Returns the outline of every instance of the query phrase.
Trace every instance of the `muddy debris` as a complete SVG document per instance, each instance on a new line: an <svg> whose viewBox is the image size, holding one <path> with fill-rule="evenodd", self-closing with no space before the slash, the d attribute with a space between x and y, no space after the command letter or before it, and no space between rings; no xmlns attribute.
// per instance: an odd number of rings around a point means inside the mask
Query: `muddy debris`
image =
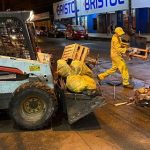
<svg viewBox="0 0 150 150"><path fill-rule="evenodd" d="M143 87L141 88L140 88L136 90L135 91L133 99L134 100L136 105L144 107L145 106L150 107L150 87Z"/></svg>
<svg viewBox="0 0 150 150"><path fill-rule="evenodd" d="M129 101L117 103L113 105L115 106L127 105L136 104L137 106L146 107L150 107L150 87L141 87L143 88L136 89L134 92L134 96L129 98Z"/></svg>

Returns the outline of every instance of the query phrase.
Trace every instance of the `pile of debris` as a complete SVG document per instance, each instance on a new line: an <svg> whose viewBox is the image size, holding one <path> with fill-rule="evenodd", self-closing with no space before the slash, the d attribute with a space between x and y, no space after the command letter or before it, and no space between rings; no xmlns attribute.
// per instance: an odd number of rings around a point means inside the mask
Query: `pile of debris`
<svg viewBox="0 0 150 150"><path fill-rule="evenodd" d="M132 98L135 102L135 104L137 104L139 106L146 106L150 107L150 87L143 87L141 88L140 88L136 90L135 89L134 97Z"/></svg>
<svg viewBox="0 0 150 150"><path fill-rule="evenodd" d="M97 84L94 78L94 75L92 71L86 64L86 58L88 63L92 61L93 63L93 60L88 58L87 56L89 53L89 48L78 44L73 44L65 47L62 57L62 58L57 61L57 73L60 77L64 79L66 84L65 84L67 89L71 92L79 93L83 93L92 96L96 96L94 95L100 94L97 90Z"/></svg>
<svg viewBox="0 0 150 150"><path fill-rule="evenodd" d="M66 78L66 85L68 89L72 92L74 92L79 93L84 91L85 90L95 90L96 88L96 84L93 78L93 74L91 70L85 65L86 64L78 60L75 60L70 63L72 64L69 64L64 60L61 59L57 61L57 72L61 77Z"/></svg>
<svg viewBox="0 0 150 150"><path fill-rule="evenodd" d="M134 92L134 96L128 99L130 100L126 102L124 102L113 104L116 106L127 105L136 104L137 106L146 107L144 106L149 107L150 107L150 87L141 87L143 88L136 89Z"/></svg>

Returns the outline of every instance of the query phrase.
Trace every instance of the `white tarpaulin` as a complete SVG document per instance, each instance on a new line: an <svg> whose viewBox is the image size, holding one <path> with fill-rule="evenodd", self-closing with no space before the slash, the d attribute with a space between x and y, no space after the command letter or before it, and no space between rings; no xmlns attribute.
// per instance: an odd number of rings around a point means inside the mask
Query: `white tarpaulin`
<svg viewBox="0 0 150 150"><path fill-rule="evenodd" d="M150 7L150 0L131 0L132 4L132 8L143 8Z"/></svg>
<svg viewBox="0 0 150 150"><path fill-rule="evenodd" d="M77 10L78 16L87 15L91 14L111 12L119 10L127 10L128 8L128 0L76 0L77 4ZM53 10L55 19L58 19L71 17L75 17L75 0L65 0L53 4Z"/></svg>

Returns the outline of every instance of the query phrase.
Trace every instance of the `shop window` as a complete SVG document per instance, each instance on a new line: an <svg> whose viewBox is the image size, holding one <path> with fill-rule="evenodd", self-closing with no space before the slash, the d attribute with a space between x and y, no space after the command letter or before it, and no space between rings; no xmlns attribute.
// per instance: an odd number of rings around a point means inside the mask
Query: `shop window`
<svg viewBox="0 0 150 150"><path fill-rule="evenodd" d="M97 30L97 19L95 18L93 18L93 30Z"/></svg>

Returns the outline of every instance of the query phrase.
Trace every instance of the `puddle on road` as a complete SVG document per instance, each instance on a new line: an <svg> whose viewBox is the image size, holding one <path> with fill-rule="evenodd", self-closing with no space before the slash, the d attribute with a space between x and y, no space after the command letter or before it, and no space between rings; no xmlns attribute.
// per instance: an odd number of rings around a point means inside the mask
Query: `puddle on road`
<svg viewBox="0 0 150 150"><path fill-rule="evenodd" d="M145 87L149 87L150 86L150 82L148 81L144 81L139 79L133 78L132 80L135 86L135 88Z"/></svg>
<svg viewBox="0 0 150 150"><path fill-rule="evenodd" d="M100 73L106 71L106 69L109 68L105 66L109 66L111 64L110 61L108 61L100 60L99 58L98 63L95 67L91 67L94 74L96 76ZM146 80L146 78L144 82L143 80L132 77L132 82L134 83L135 87L136 88L145 87L149 87L150 85L150 80ZM121 75L117 72L113 74L106 78L106 80L121 80ZM144 64L144 62L140 62L138 63L142 63L143 66ZM137 61L136 62L137 64Z"/></svg>

